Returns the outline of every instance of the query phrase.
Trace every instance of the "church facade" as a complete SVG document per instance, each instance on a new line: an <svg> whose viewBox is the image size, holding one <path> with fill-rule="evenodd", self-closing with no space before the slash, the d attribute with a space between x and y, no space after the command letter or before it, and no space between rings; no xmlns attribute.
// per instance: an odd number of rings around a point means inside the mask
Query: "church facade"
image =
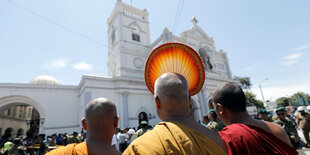
<svg viewBox="0 0 310 155"><path fill-rule="evenodd" d="M86 104L91 100L98 97L106 97L111 99L116 103L118 114L120 117L119 128L132 127L137 127L140 120L145 118L152 127L160 121L156 111L154 97L148 90L144 81L144 66L148 56L153 49L162 44L168 42L178 42L186 44L196 50L201 57L204 63L206 72L206 77L204 85L201 91L196 95L192 97L192 116L197 122L201 120L203 114L208 112L208 102L211 98L212 92L221 83L233 81L226 53L221 50L217 51L214 45L214 40L207 35L197 24L197 20L193 18L193 27L177 36L165 28L160 36L153 42L150 41L150 35L148 13L146 9L142 10L138 9L126 4L118 0L111 15L107 21L108 27L108 77L95 76L91 75L83 75L78 85L60 85L56 79L48 76L40 76L35 78L28 84L4 83L0 83L0 115L6 117L1 117L0 121L1 125L0 130L1 136L8 128L12 128L16 132L20 129L26 130L32 125L36 123L39 132L49 135L55 133L70 133L81 130L81 125L80 121L84 114ZM11 111L14 111L14 106L31 106L35 109L38 116L35 118L29 114L25 114L25 117L15 117ZM12 125L15 122L22 122L20 126ZM27 110L19 112L19 113L27 113ZM12 123L3 123L9 120Z"/></svg>

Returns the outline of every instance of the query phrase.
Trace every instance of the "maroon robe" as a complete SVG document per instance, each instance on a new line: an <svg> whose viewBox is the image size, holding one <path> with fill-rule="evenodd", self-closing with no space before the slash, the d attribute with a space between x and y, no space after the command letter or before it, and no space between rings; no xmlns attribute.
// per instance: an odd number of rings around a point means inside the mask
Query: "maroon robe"
<svg viewBox="0 0 310 155"><path fill-rule="evenodd" d="M226 144L228 150L228 154L233 155L265 155L269 154L275 155L273 154L294 155L299 153L291 146L274 135L258 127L236 123L224 128L222 131L218 132L219 134Z"/></svg>

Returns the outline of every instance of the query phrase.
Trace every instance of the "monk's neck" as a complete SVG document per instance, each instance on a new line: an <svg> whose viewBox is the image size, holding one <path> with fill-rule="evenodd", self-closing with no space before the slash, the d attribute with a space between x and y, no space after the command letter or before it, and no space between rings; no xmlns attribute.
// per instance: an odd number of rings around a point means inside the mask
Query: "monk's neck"
<svg viewBox="0 0 310 155"><path fill-rule="evenodd" d="M184 123L189 121L191 119L187 116L171 116L169 117L165 120L163 121L170 122L179 122Z"/></svg>
<svg viewBox="0 0 310 155"><path fill-rule="evenodd" d="M86 138L86 143L89 145L97 146L98 144L98 146L107 147L111 147L111 144L112 138L107 138L107 136L101 136L94 134L96 135L90 134L88 134Z"/></svg>
<svg viewBox="0 0 310 155"><path fill-rule="evenodd" d="M96 149L100 148L104 149L108 149L111 148L111 141L105 141L97 139L87 138L86 137L86 142L89 147Z"/></svg>
<svg viewBox="0 0 310 155"><path fill-rule="evenodd" d="M229 124L238 123L246 124L250 122L253 118L246 112L238 112L240 113L235 113L230 116Z"/></svg>

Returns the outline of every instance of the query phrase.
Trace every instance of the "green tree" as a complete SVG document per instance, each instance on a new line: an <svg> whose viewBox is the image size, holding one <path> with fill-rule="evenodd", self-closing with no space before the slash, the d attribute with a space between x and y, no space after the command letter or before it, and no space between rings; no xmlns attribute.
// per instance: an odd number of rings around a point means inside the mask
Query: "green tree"
<svg viewBox="0 0 310 155"><path fill-rule="evenodd" d="M279 107L285 107L291 105L290 102L290 98L286 97L281 97L277 99L276 98L276 103L278 106Z"/></svg>
<svg viewBox="0 0 310 155"><path fill-rule="evenodd" d="M238 82L238 84L242 89L249 90L250 89L252 85L251 81L249 77L240 77L236 76L235 75L234 80Z"/></svg>
<svg viewBox="0 0 310 155"><path fill-rule="evenodd" d="M249 91L245 91L244 94L245 92L247 106L257 106L255 107L260 108L264 107L264 105L262 101L257 99L256 100L256 95Z"/></svg>
<svg viewBox="0 0 310 155"><path fill-rule="evenodd" d="M291 96L291 100L294 105L299 105L300 103L299 101L301 100L304 104L308 104L310 102L310 98L309 94L307 94L303 92L298 92L296 93Z"/></svg>

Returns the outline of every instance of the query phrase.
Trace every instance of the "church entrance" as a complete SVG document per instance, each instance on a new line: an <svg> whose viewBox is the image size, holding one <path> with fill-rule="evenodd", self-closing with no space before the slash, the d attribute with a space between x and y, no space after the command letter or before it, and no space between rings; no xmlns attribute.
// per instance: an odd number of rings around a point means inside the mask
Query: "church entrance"
<svg viewBox="0 0 310 155"><path fill-rule="evenodd" d="M140 112L138 116L139 120L139 124L141 124L142 121L144 121L148 122L149 121L148 116L146 112Z"/></svg>
<svg viewBox="0 0 310 155"><path fill-rule="evenodd" d="M25 137L32 139L38 136L42 125L43 125L44 120L41 115L42 109L37 109L42 107L34 101L27 97L17 96L10 96L6 97L0 98L0 135L1 139L0 143L3 143L12 138L13 139L17 137ZM41 114L39 111L41 110Z"/></svg>
<svg viewBox="0 0 310 155"><path fill-rule="evenodd" d="M26 136L29 138L33 138L37 136L38 136L39 132L40 122L40 116L37 110L32 106L26 104L18 103L13 103L1 108L0 111L0 127L2 132L0 134L1 134L1 138L2 140L6 140L10 138L22 137Z"/></svg>

